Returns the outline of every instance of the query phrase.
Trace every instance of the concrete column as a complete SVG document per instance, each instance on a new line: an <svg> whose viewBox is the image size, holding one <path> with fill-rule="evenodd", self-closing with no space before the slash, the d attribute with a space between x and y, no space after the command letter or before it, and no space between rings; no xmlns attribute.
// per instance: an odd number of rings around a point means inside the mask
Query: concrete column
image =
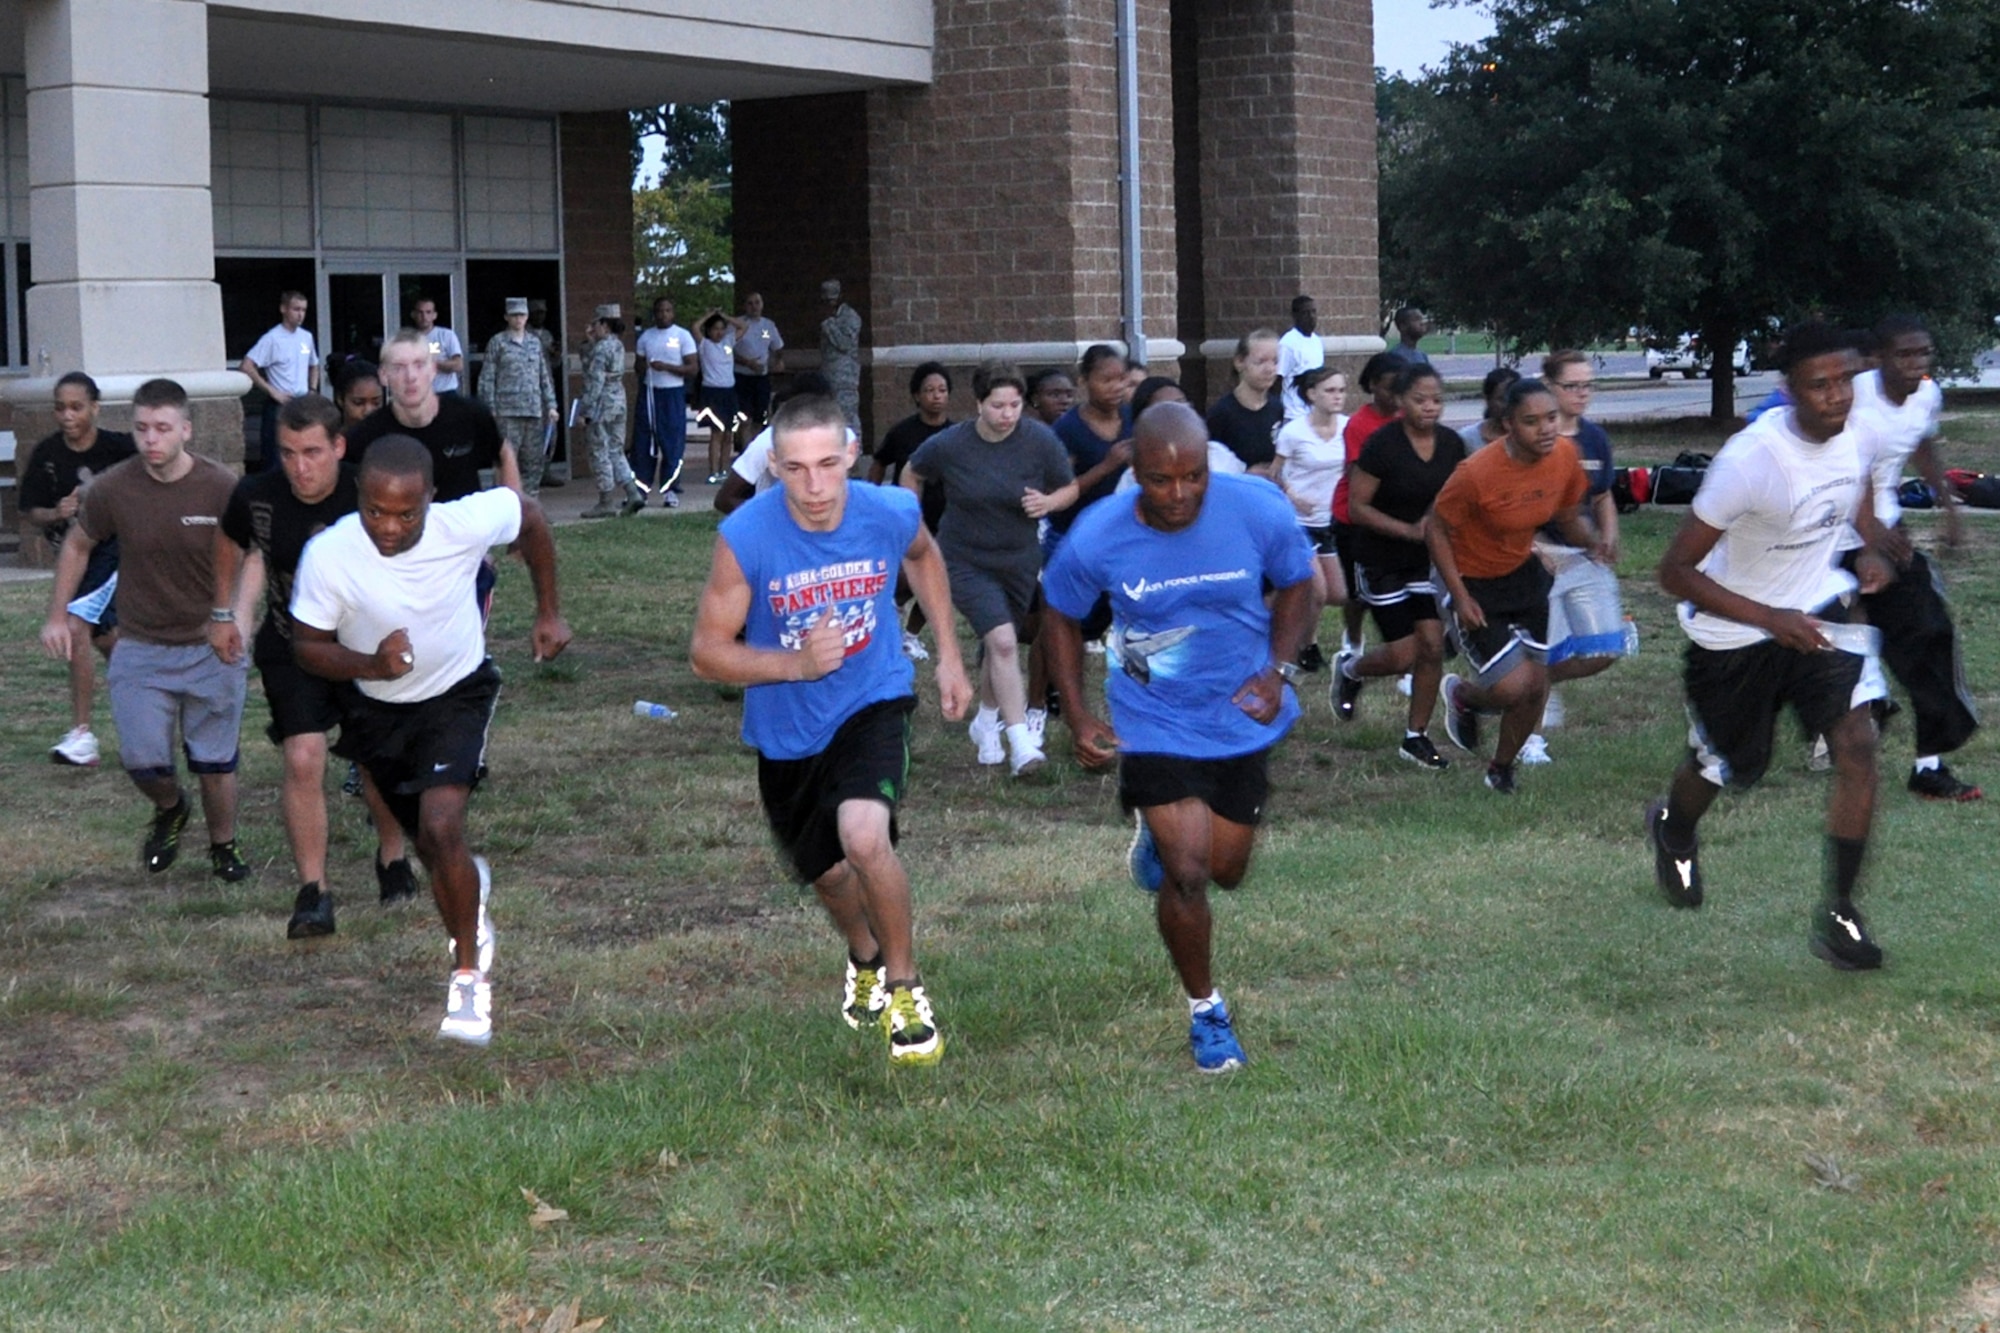
<svg viewBox="0 0 2000 1333"><path fill-rule="evenodd" d="M56 376L79 367L97 377L109 402L127 402L139 383L158 374L176 378L196 400L196 447L231 462L242 458L241 397L249 382L226 367L220 292L214 282L209 143L207 11L203 0L25 0L25 40L33 287L28 294L28 349L34 376L5 386L20 430L31 439Z"/></svg>

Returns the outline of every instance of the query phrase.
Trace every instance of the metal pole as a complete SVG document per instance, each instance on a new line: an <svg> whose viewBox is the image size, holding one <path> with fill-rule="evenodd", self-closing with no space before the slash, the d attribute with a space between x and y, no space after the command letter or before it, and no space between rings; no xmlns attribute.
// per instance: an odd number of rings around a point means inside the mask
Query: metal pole
<svg viewBox="0 0 2000 1333"><path fill-rule="evenodd" d="M1143 329L1144 313L1140 202L1140 139L1138 73L1137 0L1118 0L1116 41L1119 84L1119 104L1122 303L1123 330L1129 358L1142 365L1148 360Z"/></svg>

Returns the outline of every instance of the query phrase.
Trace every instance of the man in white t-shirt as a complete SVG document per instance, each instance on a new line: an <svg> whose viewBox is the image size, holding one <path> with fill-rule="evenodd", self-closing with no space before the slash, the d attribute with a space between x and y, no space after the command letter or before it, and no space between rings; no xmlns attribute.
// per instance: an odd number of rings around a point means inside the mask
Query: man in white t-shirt
<svg viewBox="0 0 2000 1333"><path fill-rule="evenodd" d="M492 1034L489 984L495 937L486 913L490 868L466 845L465 820L470 794L481 778L486 739L500 687L500 674L489 657L474 583L490 549L513 542L529 568L537 601L531 644L537 662L559 655L571 637L559 606L552 532L539 506L510 487L497 487L434 505L431 454L408 435L388 435L374 442L362 461L358 483L361 510L334 523L305 546L291 603L294 649L299 665L312 675L357 686L345 699L338 753L365 766L390 809L415 840L456 958L441 1037L484 1046Z"/></svg>
<svg viewBox="0 0 2000 1333"><path fill-rule="evenodd" d="M745 428L755 433L762 430L769 417L772 404L771 376L783 370L784 341L775 323L763 315L764 301L760 293L751 291L744 297L741 329L735 347L739 407L746 418Z"/></svg>
<svg viewBox="0 0 2000 1333"><path fill-rule="evenodd" d="M438 395L459 391L461 374L465 367L463 348L456 334L450 328L437 324L437 304L428 296L416 301L411 311L414 327L426 337L436 370L433 388Z"/></svg>
<svg viewBox="0 0 2000 1333"><path fill-rule="evenodd" d="M1292 300L1293 327L1279 338L1279 381L1285 421L1289 421L1308 415L1309 409L1295 387L1295 378L1306 371L1323 367L1325 360L1324 345L1316 334L1317 313L1315 299L1302 293Z"/></svg>
<svg viewBox="0 0 2000 1333"><path fill-rule="evenodd" d="M1846 337L1820 323L1794 330L1785 348L1785 376L1794 406L1767 414L1731 438L1714 461L1658 568L1661 587L1682 600L1678 618L1692 642L1683 668L1691 751L1675 773L1669 795L1648 805L1645 830L1655 852L1656 884L1674 907L1698 908L1704 900L1695 827L1724 785L1744 790L1756 783L1770 763L1779 710L1789 704L1809 730L1828 737L1835 770L1827 817L1826 896L1811 918L1811 951L1840 969L1879 968L1882 957L1853 901L1874 812L1877 740L1870 705L1886 692L1866 626L1846 623L1857 580L1837 559L1850 522L1869 528L1867 472L1856 433L1847 429L1859 359ZM1886 584L1889 568L1872 548L1857 559L1859 585L1871 591Z"/></svg>
<svg viewBox="0 0 2000 1333"><path fill-rule="evenodd" d="M1936 353L1931 335L1921 321L1905 315L1884 320L1875 330L1881 368L1857 378L1850 428L1858 432L1872 478L1874 531L1869 540L1895 565L1895 579L1887 588L1862 598L1868 621L1882 633L1882 660L1909 695L1914 716L1916 757L1906 785L1911 792L1926 799L1966 802L1981 799L1981 788L1954 775L1942 757L1963 747L1979 724L1964 678L1959 648L1940 575L1902 529L1899 493L1906 466L1914 464L1943 509L1945 542L1955 548L1961 541L1960 519L1937 446L1943 394L1931 376Z"/></svg>
<svg viewBox="0 0 2000 1333"><path fill-rule="evenodd" d="M275 426L278 409L296 395L317 391L319 385L320 361L312 333L302 327L308 308L307 298L296 290L281 293L279 309L281 320L257 341L240 363L239 370L267 395L261 422L259 470L267 470L277 465Z"/></svg>
<svg viewBox="0 0 2000 1333"><path fill-rule="evenodd" d="M698 372L698 346L691 332L675 323L675 303L665 296L654 302L652 327L639 332L634 350L644 373L630 461L636 479L646 489L660 491L665 507L678 508L681 488L678 483L686 443L686 379Z"/></svg>

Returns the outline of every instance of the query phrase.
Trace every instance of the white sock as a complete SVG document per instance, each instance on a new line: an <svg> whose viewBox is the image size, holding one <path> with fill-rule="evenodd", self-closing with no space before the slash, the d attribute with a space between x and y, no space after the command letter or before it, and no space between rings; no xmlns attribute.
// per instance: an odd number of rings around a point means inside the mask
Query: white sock
<svg viewBox="0 0 2000 1333"><path fill-rule="evenodd" d="M1353 669L1358 658L1353 657L1342 657L1340 664L1340 674L1349 681L1358 681L1362 679Z"/></svg>
<svg viewBox="0 0 2000 1333"><path fill-rule="evenodd" d="M1189 997L1188 1001L1191 1017L1199 1014L1222 1002L1220 991L1216 988L1208 997Z"/></svg>
<svg viewBox="0 0 2000 1333"><path fill-rule="evenodd" d="M1413 739L1421 737L1427 734L1423 731L1406 729L1406 739Z"/></svg>
<svg viewBox="0 0 2000 1333"><path fill-rule="evenodd" d="M1941 757L1937 755L1919 756L1914 762L1913 770L1917 772L1933 771L1941 766Z"/></svg>
<svg viewBox="0 0 2000 1333"><path fill-rule="evenodd" d="M978 710L974 722L983 727L989 727L998 722L1000 715L997 707L990 707L982 705Z"/></svg>

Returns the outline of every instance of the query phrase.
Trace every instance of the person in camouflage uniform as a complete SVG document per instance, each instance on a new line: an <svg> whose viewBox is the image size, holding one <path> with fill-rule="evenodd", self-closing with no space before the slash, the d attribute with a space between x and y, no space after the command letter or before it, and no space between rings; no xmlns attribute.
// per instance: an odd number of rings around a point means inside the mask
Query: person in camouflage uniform
<svg viewBox="0 0 2000 1333"><path fill-rule="evenodd" d="M496 418L504 439L513 446L519 464L523 490L532 497L538 493L545 465L547 430L558 421L557 397L541 342L527 332L528 304L525 298L506 299L506 329L489 339L479 379L478 396Z"/></svg>
<svg viewBox="0 0 2000 1333"><path fill-rule="evenodd" d="M821 303L832 311L821 324L821 372L832 388L852 431L861 434L859 407L861 370L859 353L862 318L842 298L842 289L838 280L830 279L821 284Z"/></svg>
<svg viewBox="0 0 2000 1333"><path fill-rule="evenodd" d="M579 416L586 429L599 496L597 504L580 515L585 519L630 516L644 507L645 495L636 481L622 446L628 404L623 381L626 357L621 335L625 331L620 305L613 303L596 306L592 340L585 362L583 391L579 401ZM614 498L621 486L626 498L621 506Z"/></svg>

